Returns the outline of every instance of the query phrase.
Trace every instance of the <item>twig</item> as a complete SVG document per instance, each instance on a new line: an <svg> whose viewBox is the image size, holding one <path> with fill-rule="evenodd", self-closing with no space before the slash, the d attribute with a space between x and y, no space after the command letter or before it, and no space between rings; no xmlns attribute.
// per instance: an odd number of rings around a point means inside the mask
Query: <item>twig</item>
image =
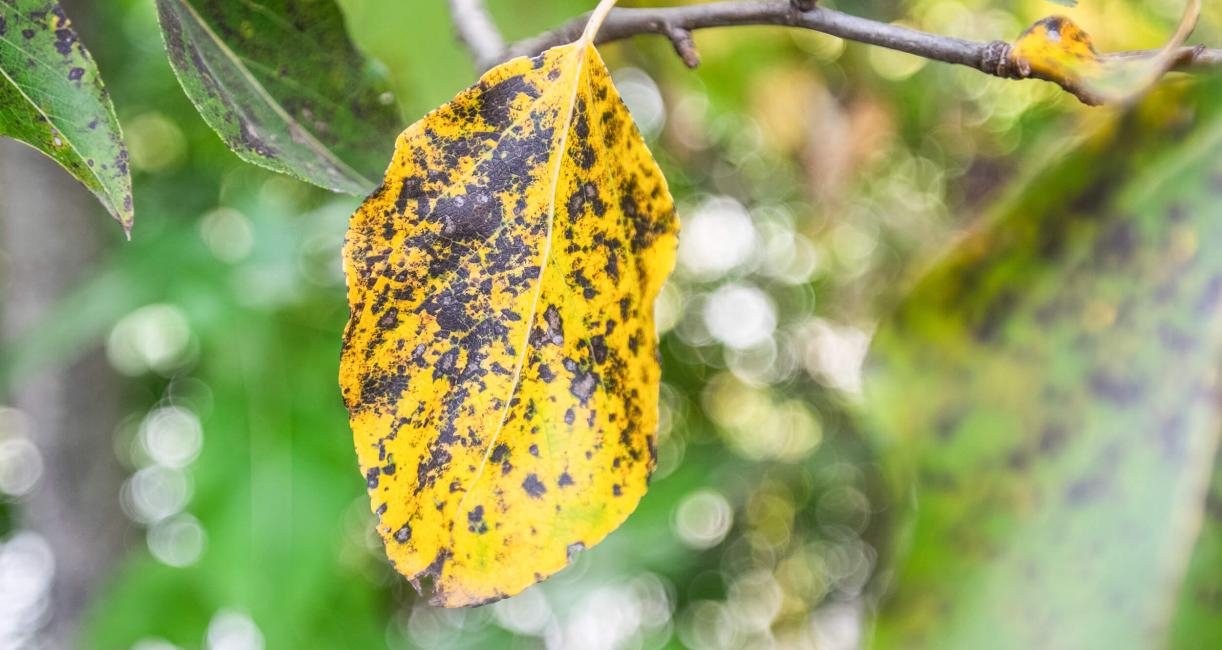
<svg viewBox="0 0 1222 650"><path fill-rule="evenodd" d="M700 56L695 44L694 38L690 30L682 28L675 28L668 31L667 35L670 39L676 52L683 62L690 68L694 68L698 66L700 62Z"/></svg>
<svg viewBox="0 0 1222 650"><path fill-rule="evenodd" d="M733 0L666 8L618 8L612 11L599 32L596 42L603 43L643 34L657 34L669 38L687 65L699 60L690 33L695 30L716 27L751 25L774 25L808 29L855 41L904 52L932 60L966 66L994 76L1017 79L1027 76L1010 58L1010 45L1002 41L980 42L939 35L851 15L817 6L805 11L797 8L804 0L768 0L760 2ZM486 67L513 57L534 55L551 47L574 41L580 34L589 16L582 15L557 28L510 45L500 56L490 60ZM1222 65L1222 49L1186 46L1176 57L1174 69ZM1075 80L1030 73L1031 77L1056 83L1086 103L1098 103ZM1120 60L1153 56L1154 51L1134 51L1108 54L1100 58Z"/></svg>
<svg viewBox="0 0 1222 650"><path fill-rule="evenodd" d="M506 47L504 39L488 12L482 0L449 0L451 16L459 39L468 49L480 69L487 69L503 59Z"/></svg>

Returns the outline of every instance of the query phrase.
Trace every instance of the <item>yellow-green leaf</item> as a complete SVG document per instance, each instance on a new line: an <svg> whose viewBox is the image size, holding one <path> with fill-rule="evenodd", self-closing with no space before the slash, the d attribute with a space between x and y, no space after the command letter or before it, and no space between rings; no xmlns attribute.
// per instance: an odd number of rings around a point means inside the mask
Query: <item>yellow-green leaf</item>
<svg viewBox="0 0 1222 650"><path fill-rule="evenodd" d="M351 316L344 338L340 380L379 531L393 565L418 586L424 577L433 579L433 603L449 606L473 605L512 595L566 567L573 551L595 545L624 521L644 494L653 464L659 381L653 301L674 263L678 224L668 187L588 37L581 41L504 64L402 133L384 183L352 217L344 253Z"/></svg>

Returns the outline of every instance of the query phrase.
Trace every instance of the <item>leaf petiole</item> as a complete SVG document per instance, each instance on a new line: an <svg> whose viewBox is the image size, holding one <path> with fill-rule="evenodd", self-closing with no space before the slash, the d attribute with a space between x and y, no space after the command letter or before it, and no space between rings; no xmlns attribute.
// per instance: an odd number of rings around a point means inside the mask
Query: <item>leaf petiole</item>
<svg viewBox="0 0 1222 650"><path fill-rule="evenodd" d="M595 37L598 31L609 13L618 0L601 0L595 9L591 14L590 18L578 42L585 45L592 45Z"/></svg>

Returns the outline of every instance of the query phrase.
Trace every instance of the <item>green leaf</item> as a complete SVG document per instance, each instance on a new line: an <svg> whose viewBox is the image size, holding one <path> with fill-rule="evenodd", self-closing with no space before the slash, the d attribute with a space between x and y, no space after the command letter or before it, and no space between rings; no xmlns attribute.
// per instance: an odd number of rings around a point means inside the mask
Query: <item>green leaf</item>
<svg viewBox="0 0 1222 650"><path fill-rule="evenodd" d="M128 155L112 105L91 55L81 42L58 2L39 0L0 0L0 134L28 144L56 161L94 193L126 231L130 231L133 215ZM19 188L3 188L13 192Z"/></svg>
<svg viewBox="0 0 1222 650"><path fill-rule="evenodd" d="M193 0L157 0L158 14L169 58L182 87L206 121L241 159L334 191L355 194L369 193L386 168L400 124L392 97L382 79L348 39L339 8L332 1L272 0L258 3Z"/></svg>
<svg viewBox="0 0 1222 650"><path fill-rule="evenodd" d="M878 439L902 496L916 503L894 571L895 592L885 605L876 629L875 648L1150 648L1164 645L1187 563L1197 538L1220 428L1217 375L1222 346L1222 210L1222 87L1216 83L1191 90L1165 89L1122 118L1108 120L1067 157L1036 175L987 228L971 233L923 279L876 336L867 383ZM1217 607L1219 564L1195 567L1208 606Z"/></svg>

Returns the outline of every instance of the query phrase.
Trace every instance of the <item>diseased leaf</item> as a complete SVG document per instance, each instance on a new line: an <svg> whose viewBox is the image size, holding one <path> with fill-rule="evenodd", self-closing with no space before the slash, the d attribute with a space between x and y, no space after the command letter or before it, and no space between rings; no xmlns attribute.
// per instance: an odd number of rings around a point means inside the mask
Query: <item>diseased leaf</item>
<svg viewBox="0 0 1222 650"><path fill-rule="evenodd" d="M1169 88L1123 118L1110 121L1063 161L1038 174L988 228L971 234L917 286L875 338L866 385L882 451L903 486L916 479L907 551L898 553L894 594L879 617L875 648L1155 648L1164 644L1185 568L1198 532L1220 429L1218 371L1222 353L1222 257L1213 250L1222 237L1222 86L1216 83L1177 95ZM1199 578L1217 598L1217 563Z"/></svg>
<svg viewBox="0 0 1222 650"><path fill-rule="evenodd" d="M398 571L412 579L433 578L433 603L449 606L475 605L514 594L567 566L572 552L597 544L632 512L645 491L653 464L659 385L653 301L674 264L677 222L667 184L588 39L534 57L511 60L402 133L384 183L352 217L344 252L351 317L345 334L340 376L361 466L388 555Z"/></svg>
<svg viewBox="0 0 1222 650"><path fill-rule="evenodd" d="M1134 56L1130 53L1100 55L1096 50L1090 35L1067 17L1056 15L1043 18L1024 31L1011 47L1010 58L1021 77L1031 76L1056 82L1075 94L1084 102L1094 104L1127 102L1145 91L1162 77L1173 65L1179 49L1193 30L1201 10L1201 0L1186 0L1185 8L1175 32L1160 50Z"/></svg>
<svg viewBox="0 0 1222 650"><path fill-rule="evenodd" d="M195 0L157 0L159 18L169 58L183 89L207 122L241 159L340 193L368 194L391 152L387 135L401 126L387 88L348 39L340 10L332 0L268 0L260 3Z"/></svg>
<svg viewBox="0 0 1222 650"><path fill-rule="evenodd" d="M1023 75L1034 73L1065 79L1088 79L1100 76L1102 63L1089 34L1066 16L1049 16L1038 21L1025 30L1013 44L1012 56L1018 61Z"/></svg>
<svg viewBox="0 0 1222 650"><path fill-rule="evenodd" d="M43 0L0 0L0 134L28 144L56 161L93 192L127 232L134 222L127 150L110 100L91 55L81 42L58 2Z"/></svg>

